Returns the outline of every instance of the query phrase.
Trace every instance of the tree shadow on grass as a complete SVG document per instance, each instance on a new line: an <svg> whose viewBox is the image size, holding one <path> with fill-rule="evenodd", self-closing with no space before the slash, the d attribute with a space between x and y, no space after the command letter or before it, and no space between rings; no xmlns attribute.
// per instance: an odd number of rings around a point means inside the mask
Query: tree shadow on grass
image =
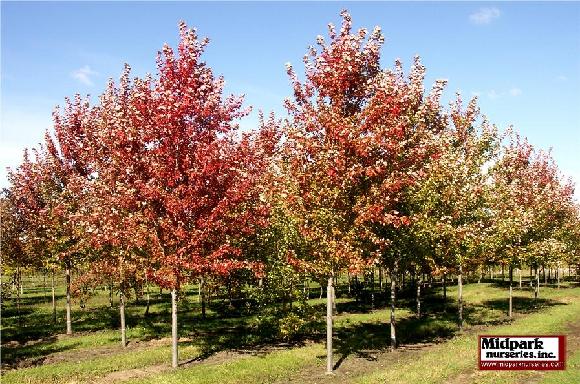
<svg viewBox="0 0 580 384"><path fill-rule="evenodd" d="M29 343L24 345L4 345L2 348L2 369L10 369L41 365L48 355L55 353L73 349L81 343L72 343L65 345L60 345L56 344L57 339L56 335L51 337L45 338L33 343ZM22 361L26 361L26 365L22 366Z"/></svg>
<svg viewBox="0 0 580 384"><path fill-rule="evenodd" d="M391 335L389 323L371 322L373 323L360 323L335 329L335 336L334 349L341 356L333 368L337 369L348 356L352 355L370 360L375 360L373 354L390 348L390 341ZM439 313L420 317L414 316L398 320L396 325L397 341L399 345L411 345L438 342L452 337L458 331L453 313Z"/></svg>
<svg viewBox="0 0 580 384"><path fill-rule="evenodd" d="M414 315L397 321L396 328L398 344L408 346L441 342L454 336L459 331L458 323L457 300L448 297L446 301L439 295L426 295L422 300L422 310L427 314L420 317ZM390 327L388 323L388 312L385 312L385 322L368 322L344 326L335 329L335 339L334 350L341 355L334 368L338 368L347 357L352 355L371 360L375 360L374 353L390 348ZM507 314L509 304L507 299L499 299L487 300L479 304L468 303L464 305L464 321L471 326L490 326L508 323L512 321ZM565 304L555 300L540 298L536 299L520 297L513 297L513 308L514 312L526 314L536 312L548 307ZM399 301L397 307L404 308L414 311L417 303L411 298L407 297Z"/></svg>
<svg viewBox="0 0 580 384"><path fill-rule="evenodd" d="M539 311L545 308L560 305L566 305L566 304L556 300L551 299L539 298L536 299L518 296L514 296L512 299L512 308L514 312L527 314ZM496 299L486 300L482 302L481 306L484 307L501 311L508 314L509 308L509 297L504 299Z"/></svg>

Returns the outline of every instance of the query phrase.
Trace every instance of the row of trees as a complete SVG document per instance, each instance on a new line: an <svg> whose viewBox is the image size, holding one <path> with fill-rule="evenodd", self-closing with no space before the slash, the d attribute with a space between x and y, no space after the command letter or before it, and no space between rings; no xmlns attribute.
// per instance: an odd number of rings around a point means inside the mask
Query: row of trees
<svg viewBox="0 0 580 384"><path fill-rule="evenodd" d="M498 263L509 267L510 289L514 267L580 263L580 216L571 181L563 181L549 153L538 151L512 131L502 134L480 114L475 99L464 105L459 94L448 110L440 103L445 81L437 81L427 94L424 88L425 69L417 56L406 76L399 60L391 70L380 68L380 52L384 39L380 29L352 31L350 14L343 12L340 30L329 24L329 42L320 36L304 57L305 77L301 81L291 65L287 67L294 96L284 101L289 116L283 120L261 117L256 131L241 133L236 121L249 113L241 97L223 95L224 82L201 59L207 42L181 22L178 51L165 45L157 58L157 75L132 79L127 65L118 83L111 80L95 105L77 95L54 113L54 131L46 133L43 145L25 153L22 164L9 174L11 185L2 196L2 247L5 264L65 270L67 291L67 334L72 333L70 313L71 268L87 271L79 280L119 288L122 341L125 346L124 307L129 290L148 281L172 291L173 367L177 366L177 297L182 284L193 279L204 282L207 278L235 279L250 271L252 284L261 285L271 277L290 269L295 276L308 276L327 283L327 325L328 371L332 372L332 331L334 280L340 272L360 273L380 265L391 274L391 343L396 346L395 319L396 281L402 271L439 276L457 275L459 284L459 325L463 326L461 288L463 275Z"/></svg>

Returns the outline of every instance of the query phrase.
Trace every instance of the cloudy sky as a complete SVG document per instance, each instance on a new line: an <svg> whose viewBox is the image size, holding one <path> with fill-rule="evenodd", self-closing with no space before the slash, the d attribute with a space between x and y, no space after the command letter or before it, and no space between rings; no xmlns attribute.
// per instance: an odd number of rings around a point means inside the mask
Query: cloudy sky
<svg viewBox="0 0 580 384"><path fill-rule="evenodd" d="M78 93L96 98L110 77L118 78L125 62L130 64L138 76L155 72L155 55L165 42L175 46L178 35L178 22L182 19L212 41L206 51L205 59L215 72L225 77L228 92L245 94L247 105L283 116L282 100L292 92L283 65L291 61L298 69L308 46L315 43L316 35L326 35L328 23L340 24L339 11L344 8L350 10L355 28L381 26L387 40L381 55L383 67L390 67L396 58L401 58L407 68L416 54L420 55L427 70L427 87L438 78L449 79L445 99L450 100L458 90L466 98L478 95L482 112L502 129L512 125L535 146L546 150L550 148L563 174L580 182L580 2L483 3L351 2L293 3L275 2L231 3L176 2L170 3L142 2L113 3L109 2L13 2L1 1L1 92L0 187L7 187L6 168L18 166L24 147L34 147L41 141L45 130L51 128L51 114L55 106L63 103L64 97ZM256 112L240 123L250 129L256 122Z"/></svg>

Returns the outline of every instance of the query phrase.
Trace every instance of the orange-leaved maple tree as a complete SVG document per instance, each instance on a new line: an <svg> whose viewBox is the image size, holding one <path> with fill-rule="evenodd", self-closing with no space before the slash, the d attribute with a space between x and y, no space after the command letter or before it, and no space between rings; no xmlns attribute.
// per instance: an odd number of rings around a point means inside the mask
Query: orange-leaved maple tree
<svg viewBox="0 0 580 384"><path fill-rule="evenodd" d="M253 266L244 260L239 244L241 237L251 234L258 228L267 224L268 209L260 198L260 181L277 137L276 130L264 124L259 132L239 134L236 120L246 115L249 110L242 108L242 97L223 97L224 79L214 76L212 70L200 59L208 39L198 39L196 32L181 22L178 53L166 44L157 57L158 75L141 80L137 79L130 85L127 78L118 90L110 90L108 98L127 98L126 101L101 101L111 117L119 122L109 126L110 133L105 134L113 149L111 155L115 171L106 171L108 190L114 190L124 212L120 217L132 217L128 224L142 235L141 243L136 245L145 251L150 278L163 287L170 288L172 292L172 332L173 344L172 365L177 367L177 293L182 283L193 274L212 272L223 274L232 269Z"/></svg>
<svg viewBox="0 0 580 384"><path fill-rule="evenodd" d="M410 185L418 179L423 161L433 151L435 137L442 128L444 120L438 110L443 82L436 83L431 93L425 98L423 86L424 69L417 57L408 78L404 76L401 63L397 61L394 70L380 70L380 52L384 39L379 27L369 34L365 28L353 33L351 16L343 10L340 32L329 23L330 42L326 43L322 36L317 37L318 49L311 47L304 59L307 79L302 83L290 64L288 70L294 92L294 100L286 100L285 104L290 116L287 126L286 150L281 167L291 182L288 187L288 202L291 212L296 218L302 234L311 245L309 253L300 259L289 253L289 260L298 267L328 279L327 299L327 371L332 372L332 276L345 268L356 270L379 261L389 247L393 228L408 224L408 218L398 210L399 201L406 186Z"/></svg>

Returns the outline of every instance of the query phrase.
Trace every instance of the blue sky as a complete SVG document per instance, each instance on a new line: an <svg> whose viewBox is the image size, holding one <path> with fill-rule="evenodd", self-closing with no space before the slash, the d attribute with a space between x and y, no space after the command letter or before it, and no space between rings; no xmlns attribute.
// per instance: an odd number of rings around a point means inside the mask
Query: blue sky
<svg viewBox="0 0 580 384"><path fill-rule="evenodd" d="M51 114L54 107L62 104L65 96L92 94L95 101L109 77L118 78L125 61L131 65L136 76L155 72L155 55L165 42L175 46L178 36L178 21L183 20L211 41L204 58L215 72L225 77L228 92L246 93L246 105L283 115L282 100L292 92L283 65L289 61L299 68L308 45L314 45L317 34L326 35L328 22L340 25L340 9L350 10L355 28L381 26L387 40L382 52L382 67L390 67L396 58L401 58L407 69L414 55L419 54L427 70L426 87L439 78L448 79L447 101L459 90L465 99L478 94L482 112L502 129L511 124L537 148L550 149L562 172L580 183L580 2L529 2L441 2L325 2L317 3L295 2L180 2L168 3L146 2L11 2L1 1L1 90L0 187L8 186L5 168L19 165L24 147L33 147L42 140L44 130L51 127ZM241 123L243 127L254 127L256 120L256 112Z"/></svg>

